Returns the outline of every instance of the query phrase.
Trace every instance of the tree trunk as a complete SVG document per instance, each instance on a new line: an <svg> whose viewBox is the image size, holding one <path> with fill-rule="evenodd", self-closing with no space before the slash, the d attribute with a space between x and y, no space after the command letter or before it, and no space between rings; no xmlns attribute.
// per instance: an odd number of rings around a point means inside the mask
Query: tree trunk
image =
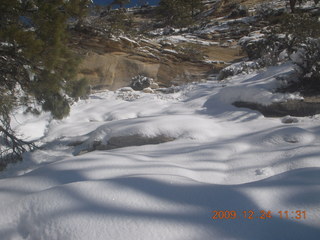
<svg viewBox="0 0 320 240"><path fill-rule="evenodd" d="M295 11L295 7L297 0L290 0L290 4L291 12L294 13Z"/></svg>

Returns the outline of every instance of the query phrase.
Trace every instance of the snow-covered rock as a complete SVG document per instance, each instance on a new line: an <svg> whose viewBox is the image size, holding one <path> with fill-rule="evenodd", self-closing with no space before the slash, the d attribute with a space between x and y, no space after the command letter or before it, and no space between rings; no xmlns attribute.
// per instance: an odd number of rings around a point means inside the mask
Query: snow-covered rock
<svg viewBox="0 0 320 240"><path fill-rule="evenodd" d="M221 70L218 76L218 80L222 80L228 77L240 74L246 74L251 72L261 67L259 63L254 61L250 61L246 62L241 62L233 64Z"/></svg>
<svg viewBox="0 0 320 240"><path fill-rule="evenodd" d="M159 87L159 85L157 83L153 82L150 84L150 88L153 89L158 89Z"/></svg>
<svg viewBox="0 0 320 240"><path fill-rule="evenodd" d="M132 89L137 90L142 90L146 88L149 88L151 84L154 81L152 80L154 79L150 78L140 75L133 77L132 80L131 85Z"/></svg>
<svg viewBox="0 0 320 240"><path fill-rule="evenodd" d="M142 90L144 93L154 93L153 89L149 87L145 88Z"/></svg>

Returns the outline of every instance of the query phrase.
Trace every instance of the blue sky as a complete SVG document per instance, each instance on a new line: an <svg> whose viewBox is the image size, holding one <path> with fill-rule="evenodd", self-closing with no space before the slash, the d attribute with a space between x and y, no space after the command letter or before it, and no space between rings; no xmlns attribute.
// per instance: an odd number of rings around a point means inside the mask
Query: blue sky
<svg viewBox="0 0 320 240"><path fill-rule="evenodd" d="M109 4L114 0L94 0L94 3L103 5ZM127 7L131 7L137 5L138 0L131 0L131 3L125 6ZM158 4L160 0L146 0L148 1L150 5L156 5Z"/></svg>

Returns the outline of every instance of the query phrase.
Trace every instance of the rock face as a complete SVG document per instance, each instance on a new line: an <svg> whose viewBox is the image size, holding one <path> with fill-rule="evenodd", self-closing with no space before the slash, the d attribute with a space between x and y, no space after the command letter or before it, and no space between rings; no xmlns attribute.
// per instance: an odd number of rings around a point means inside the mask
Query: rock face
<svg viewBox="0 0 320 240"><path fill-rule="evenodd" d="M74 37L74 44L77 50L83 57L78 78L85 78L89 80L94 88L99 89L104 89L115 90L122 87L130 86L132 78L139 75L145 76L149 78L153 78L155 82L167 87L182 82L194 81L196 76L200 76L210 71L213 67L209 64L199 63L184 61L174 54L169 52L162 52L159 44L144 40L137 42L131 40L123 37L115 40L101 37L91 37L87 35L83 36Z"/></svg>
<svg viewBox="0 0 320 240"><path fill-rule="evenodd" d="M81 65L81 69L79 74L79 78L85 78L89 79L92 85L98 88L106 88L112 90L114 90L125 86L129 86L131 81L132 77L136 76L142 73L149 77L156 78L160 67L160 64L152 62L143 61L141 60L131 59L128 54L122 53L104 53L106 54L89 53L84 59Z"/></svg>
<svg viewBox="0 0 320 240"><path fill-rule="evenodd" d="M130 86L132 78L139 75L154 79L160 88L200 80L231 63L241 59L245 56L237 45L237 41L251 32L262 28L256 18L252 17L243 18L239 16L247 15L248 3L253 1L236 0L235 1L219 0L215 1L206 1L204 11L197 15L197 24L188 28L176 29L162 25L155 16L155 10L141 11L133 10L125 14L132 19L132 30L140 30L134 35L127 30L123 31L136 37L126 37L119 33L112 32L110 22L111 16L91 16L80 24L74 27L72 31L72 44L77 52L84 58L78 78L87 78L91 83L93 88L115 90L122 87ZM241 3L231 17L236 19L219 18L229 14L234 7L235 3ZM263 2L263 0L255 0L254 2ZM156 89L157 85L150 88Z"/></svg>

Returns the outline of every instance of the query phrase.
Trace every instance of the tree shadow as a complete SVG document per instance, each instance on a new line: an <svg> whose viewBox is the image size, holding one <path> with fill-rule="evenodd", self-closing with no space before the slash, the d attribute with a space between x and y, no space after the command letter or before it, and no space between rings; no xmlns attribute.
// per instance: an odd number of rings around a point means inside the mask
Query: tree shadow
<svg viewBox="0 0 320 240"><path fill-rule="evenodd" d="M48 222L56 222L78 216L70 226L77 230L77 219L81 221L89 216L90 220L103 219L107 225L113 219L117 219L115 224L121 225L128 219L132 220L136 232L134 234L145 231L145 220L152 226L150 231L154 231L158 234L162 234L155 226L160 223L168 224L187 231L191 225L196 235L189 239L237 239L241 240L254 239L264 240L277 239L287 239L296 240L305 239L316 240L320 235L320 228L309 226L300 221L281 219L276 214L270 219L259 219L261 207L242 191L243 188L253 188L293 186L310 176L314 179L320 172L320 168L317 169L308 169L287 173L261 181L247 184L235 185L221 185L197 183L191 180L180 177L161 176L141 176L94 180L88 178L83 174L72 171L65 171L61 174L58 169L53 169L46 177L60 185L35 193L33 199L25 198L25 204L30 211L24 213L20 218L18 229L21 235L31 234L33 225L41 221L41 227L45 227ZM227 211L236 211L238 218L234 219L212 219L213 211ZM13 234L11 229L0 229L0 236L4 239L8 239ZM132 231L132 226L127 226L119 236L113 236L113 239L123 239L128 235L128 231ZM255 211L254 219L244 218L243 211ZM288 205L305 199L288 199ZM170 236L174 232L166 232L159 239ZM316 196L314 192L309 192L308 197ZM116 196L116 203L110 200ZM142 235L138 239L147 239ZM113 226L105 225L107 229ZM63 231L61 228L55 231ZM132 197L137 199L126 199Z"/></svg>

